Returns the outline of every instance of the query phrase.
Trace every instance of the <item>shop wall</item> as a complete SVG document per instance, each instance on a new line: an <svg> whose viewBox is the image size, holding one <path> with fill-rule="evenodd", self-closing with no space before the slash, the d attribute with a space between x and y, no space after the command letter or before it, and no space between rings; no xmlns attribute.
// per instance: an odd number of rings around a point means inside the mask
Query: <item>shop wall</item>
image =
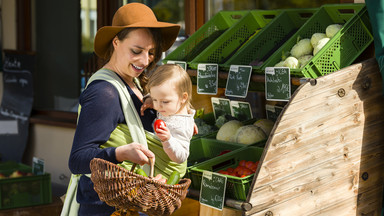
<svg viewBox="0 0 384 216"><path fill-rule="evenodd" d="M2 1L1 4L1 15L2 33L2 39L1 44L4 50L5 49L16 49L16 1ZM3 89L3 79L2 81L3 75L1 70L0 72L0 102L2 101Z"/></svg>
<svg viewBox="0 0 384 216"><path fill-rule="evenodd" d="M65 193L66 187L69 181L70 173L68 166L68 160L75 129L71 128L53 126L41 124L30 124L29 139L23 162L30 165L33 157L34 156L41 158L45 160L45 171L51 174L51 179L53 187L53 195L61 195ZM9 49L13 50L17 49L16 40L16 1L2 1L1 7L2 31L2 49ZM0 70L0 101L1 103L3 92L3 75Z"/></svg>

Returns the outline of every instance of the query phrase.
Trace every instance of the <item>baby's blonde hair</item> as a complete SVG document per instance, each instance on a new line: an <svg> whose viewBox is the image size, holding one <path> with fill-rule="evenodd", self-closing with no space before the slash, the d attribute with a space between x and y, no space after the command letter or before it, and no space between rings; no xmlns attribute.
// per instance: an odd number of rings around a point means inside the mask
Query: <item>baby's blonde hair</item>
<svg viewBox="0 0 384 216"><path fill-rule="evenodd" d="M167 81L171 81L171 84L175 86L178 94L181 99L184 92L188 94L188 98L185 103L181 105L180 109L184 108L186 105L188 110L192 109L193 107L191 103L192 101L192 83L190 78L187 72L180 66L176 64L166 64L157 67L150 76L146 88L148 93L152 87L160 85Z"/></svg>

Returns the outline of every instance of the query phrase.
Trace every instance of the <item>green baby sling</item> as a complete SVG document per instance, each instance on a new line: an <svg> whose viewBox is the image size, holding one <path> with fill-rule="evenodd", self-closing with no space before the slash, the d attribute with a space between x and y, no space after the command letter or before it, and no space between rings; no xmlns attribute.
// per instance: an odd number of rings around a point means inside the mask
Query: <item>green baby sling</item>
<svg viewBox="0 0 384 216"><path fill-rule="evenodd" d="M94 80L104 80L114 85L114 87L118 90L121 104L125 119L127 124L119 124L112 133L108 141L100 146L100 148L116 147L134 142L140 143L141 144L150 150L155 154L155 164L154 175L161 174L168 179L173 171L178 171L181 177L185 175L187 164L187 160L183 163L179 164L169 159L168 155L164 152L163 147L159 139L152 133L144 130L140 117L136 110L131 97L123 81L119 78L115 72L107 69L99 69L89 80L87 86ZM72 174L68 187L62 211L60 216L72 216L77 215L79 205L76 200L77 186L80 178L82 174ZM129 161L125 161L119 165L129 170L132 165ZM149 165L145 165L142 167L147 174L149 173ZM84 174L89 178L91 174ZM80 107L79 109L79 115L80 113Z"/></svg>

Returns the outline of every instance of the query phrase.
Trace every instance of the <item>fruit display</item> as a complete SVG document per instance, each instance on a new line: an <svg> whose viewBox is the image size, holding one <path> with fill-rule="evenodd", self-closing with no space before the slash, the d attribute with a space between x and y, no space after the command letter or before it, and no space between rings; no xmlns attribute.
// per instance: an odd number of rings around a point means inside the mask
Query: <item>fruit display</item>
<svg viewBox="0 0 384 216"><path fill-rule="evenodd" d="M24 172L19 170L15 170L9 175L7 175L3 173L0 173L0 179L15 178L17 178L27 176L33 176L33 173L29 172Z"/></svg>
<svg viewBox="0 0 384 216"><path fill-rule="evenodd" d="M224 170L220 170L217 172L221 174L228 175L243 178L248 176L252 174L256 171L259 161L254 162L252 161L240 160L238 166L234 167L236 168L230 167Z"/></svg>
<svg viewBox="0 0 384 216"><path fill-rule="evenodd" d="M237 120L231 120L223 124L223 125L219 130L216 135L216 139L222 141L233 142L243 144L247 144L247 145L259 142L266 139L269 135L274 125L273 121L266 119L260 119L255 121L250 124L244 125L245 123L241 122Z"/></svg>

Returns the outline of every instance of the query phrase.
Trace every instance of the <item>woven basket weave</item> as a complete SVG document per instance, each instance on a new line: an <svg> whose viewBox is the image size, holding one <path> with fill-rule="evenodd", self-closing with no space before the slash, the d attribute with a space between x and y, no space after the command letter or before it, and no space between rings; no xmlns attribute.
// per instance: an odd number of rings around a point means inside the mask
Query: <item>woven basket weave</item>
<svg viewBox="0 0 384 216"><path fill-rule="evenodd" d="M177 185L168 185L153 179L153 166L151 166L151 177L144 177L108 161L99 158L91 159L90 167L91 171L91 179L94 184L94 190L98 193L100 200L117 209L136 210L152 215L171 215L176 210L181 207L182 200L184 200L187 194L187 189L191 183L191 179L181 179Z"/></svg>

